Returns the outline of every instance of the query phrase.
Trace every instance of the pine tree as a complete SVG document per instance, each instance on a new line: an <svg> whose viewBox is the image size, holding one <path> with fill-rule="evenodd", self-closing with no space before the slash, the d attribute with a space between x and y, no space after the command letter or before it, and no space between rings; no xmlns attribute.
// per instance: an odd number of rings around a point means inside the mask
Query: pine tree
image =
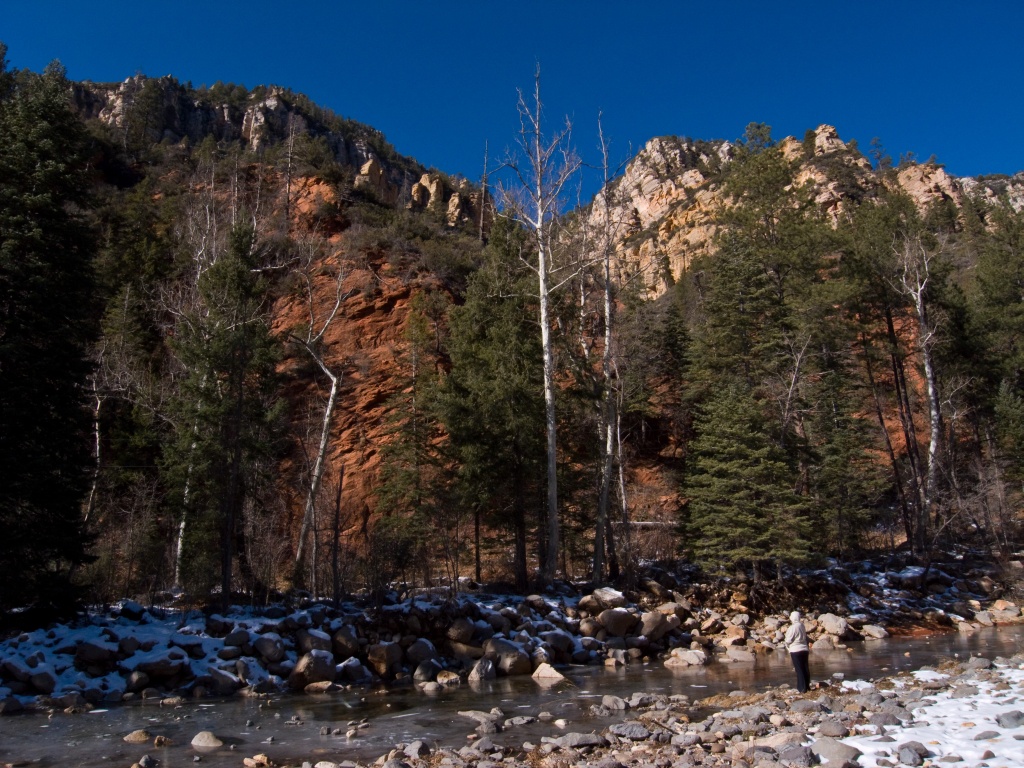
<svg viewBox="0 0 1024 768"><path fill-rule="evenodd" d="M168 475L182 506L181 513L191 521L184 540L186 581L200 595L216 584L218 567L222 603L230 601L234 561L244 550L239 541L242 512L262 461L274 447L277 428L275 365L280 351L270 332L265 311L265 285L255 267L254 231L247 225L238 225L232 230L229 247L198 270L195 301L181 316L173 346L185 376L177 398L174 443L168 450Z"/></svg>
<svg viewBox="0 0 1024 768"><path fill-rule="evenodd" d="M767 564L802 563L810 558L806 501L794 492L794 474L781 452L766 434L761 405L754 400L749 390L738 384L721 388L703 408L696 425L698 436L691 446L684 489L687 500L685 508L684 546L692 550L696 559L707 567L722 570L751 567L758 581Z"/></svg>
<svg viewBox="0 0 1024 768"><path fill-rule="evenodd" d="M95 245L82 211L90 205L85 132L66 101L69 88L62 68L52 64L42 76L7 72L4 47L0 44L0 463L4 468L4 480L0 485L0 582L0 610L21 606L66 610L77 595L68 585L73 568L87 561L88 541L82 514L88 464L88 414L84 399L88 371L87 348L94 331L91 259Z"/></svg>
<svg viewBox="0 0 1024 768"><path fill-rule="evenodd" d="M514 537L512 566L517 587L524 590L528 584L527 541L531 521L545 511L545 445L542 353L528 299L531 283L526 275L509 272L522 245L523 231L508 221L499 221L492 232L484 266L470 279L464 305L452 312L450 350L452 370L446 381L441 404L444 423L458 467L457 485L460 503L502 527L511 528Z"/></svg>

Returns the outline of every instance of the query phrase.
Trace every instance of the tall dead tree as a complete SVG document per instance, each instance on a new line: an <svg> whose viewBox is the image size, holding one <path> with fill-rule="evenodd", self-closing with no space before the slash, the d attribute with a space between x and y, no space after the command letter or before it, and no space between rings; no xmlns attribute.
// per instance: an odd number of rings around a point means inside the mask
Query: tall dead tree
<svg viewBox="0 0 1024 768"><path fill-rule="evenodd" d="M289 333L289 340L303 349L317 365L329 381L329 390L323 414L317 450L311 471L302 521L294 559L294 579L301 582L305 564L307 540L314 521L316 501L319 494L325 469L330 433L343 374L330 365L324 352L324 338L327 331L338 318L341 307L350 294L342 290L346 273L339 259L333 277L333 302L326 312L320 313L313 279L320 274L316 264L319 254L319 244L315 239L306 243L306 258L302 268L296 271L299 278L305 283L307 307L307 323L303 331L293 331Z"/></svg>
<svg viewBox="0 0 1024 768"><path fill-rule="evenodd" d="M551 299L553 293L565 280L559 280L559 270L553 261L554 231L566 187L576 176L581 164L570 148L571 124L567 119L563 128L550 137L543 133L543 114L540 90L540 71L538 66L531 102L520 90L517 107L520 121L518 144L525 157L512 156L506 162L516 181L512 189L502 189L506 212L524 224L533 235L533 259L524 259L537 276L540 330L542 347L547 459L546 541L541 560L541 580L549 584L554 578L560 547L560 523L558 509L557 466L557 431Z"/></svg>
<svg viewBox="0 0 1024 768"><path fill-rule="evenodd" d="M935 350L938 328L930 313L929 294L935 256L917 237L906 237L896 247L898 270L898 289L912 303L917 323L917 345L923 370L929 416L929 443L923 483L918 488L919 499L915 529L914 551L924 552L930 512L937 502L940 455L942 446L943 428L938 377L936 369Z"/></svg>

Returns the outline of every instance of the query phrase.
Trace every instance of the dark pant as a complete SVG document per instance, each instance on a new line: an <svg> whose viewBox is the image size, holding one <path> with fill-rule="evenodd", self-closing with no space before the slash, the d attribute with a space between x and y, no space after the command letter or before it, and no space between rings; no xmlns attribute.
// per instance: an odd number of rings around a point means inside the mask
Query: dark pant
<svg viewBox="0 0 1024 768"><path fill-rule="evenodd" d="M799 651L797 652L791 652L790 654L797 678L797 690L802 693L808 691L810 682L809 667L809 651Z"/></svg>

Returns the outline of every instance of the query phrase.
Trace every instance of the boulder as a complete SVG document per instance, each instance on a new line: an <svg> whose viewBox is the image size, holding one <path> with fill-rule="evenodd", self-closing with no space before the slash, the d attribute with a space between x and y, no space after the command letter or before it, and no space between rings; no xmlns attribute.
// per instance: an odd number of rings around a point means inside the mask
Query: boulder
<svg viewBox="0 0 1024 768"><path fill-rule="evenodd" d="M195 735L191 741L191 746L203 749L211 749L223 746L223 742L210 731L201 731Z"/></svg>
<svg viewBox="0 0 1024 768"><path fill-rule="evenodd" d="M548 682L559 682L566 679L561 673L548 664L544 663L539 666L532 674L533 680Z"/></svg>
<svg viewBox="0 0 1024 768"><path fill-rule="evenodd" d="M597 618L600 623L610 636L617 637L625 637L633 628L639 620L637 616L624 608L618 607L607 609L601 612Z"/></svg>
<svg viewBox="0 0 1024 768"><path fill-rule="evenodd" d="M855 762L863 753L858 749L835 739L825 737L819 739L810 745L812 751L822 759L826 760L829 764L842 765L847 762Z"/></svg>
<svg viewBox="0 0 1024 768"><path fill-rule="evenodd" d="M665 667L678 667L699 666L707 663L707 654L702 650L697 650L682 648L674 648L664 662Z"/></svg>
<svg viewBox="0 0 1024 768"><path fill-rule="evenodd" d="M681 622L691 617L691 611L682 604L678 602L667 602L658 606L655 610L668 616L676 616Z"/></svg>
<svg viewBox="0 0 1024 768"><path fill-rule="evenodd" d="M609 727L608 732L620 738L632 741L641 741L646 740L651 736L650 732L641 722L627 722L617 723Z"/></svg>
<svg viewBox="0 0 1024 768"><path fill-rule="evenodd" d="M273 663L281 661L285 656L285 649L283 640L277 633L268 633L258 637L253 644L254 649L258 653L268 662Z"/></svg>
<svg viewBox="0 0 1024 768"><path fill-rule="evenodd" d="M20 713L24 708L20 700L13 696L7 696L6 698L0 699L0 716Z"/></svg>
<svg viewBox="0 0 1024 768"><path fill-rule="evenodd" d="M580 621L579 630L580 634L584 637L594 637L604 628L597 619L588 617Z"/></svg>
<svg viewBox="0 0 1024 768"><path fill-rule="evenodd" d="M467 644L471 643L476 631L476 626L468 619L464 617L459 617L452 623L447 632L447 638L454 643Z"/></svg>
<svg viewBox="0 0 1024 768"><path fill-rule="evenodd" d="M593 598L605 609L624 607L628 604L627 598L620 591L607 587L603 587L595 590L592 594Z"/></svg>
<svg viewBox="0 0 1024 768"><path fill-rule="evenodd" d="M461 684L461 679L457 673L449 670L443 670L437 674L436 681L439 685L447 687L457 686Z"/></svg>
<svg viewBox="0 0 1024 768"><path fill-rule="evenodd" d="M426 661L439 659L439 655L434 645L428 640L424 638L419 638L406 648L406 656L412 665L418 665Z"/></svg>
<svg viewBox="0 0 1024 768"><path fill-rule="evenodd" d="M420 663L416 668L413 674L414 682L421 683L433 682L436 678L437 674L442 670L440 663L435 659L429 659Z"/></svg>
<svg viewBox="0 0 1024 768"><path fill-rule="evenodd" d="M227 634L224 638L224 643L225 647L231 647L240 648L250 642L250 631L243 629L237 629Z"/></svg>
<svg viewBox="0 0 1024 768"><path fill-rule="evenodd" d="M244 682L237 674L211 666L208 671L208 675L212 680L214 692L218 695L225 696L233 693L244 687Z"/></svg>
<svg viewBox="0 0 1024 768"><path fill-rule="evenodd" d="M876 625L863 625L860 630L865 639L882 639L886 638L890 635L883 627Z"/></svg>
<svg viewBox="0 0 1024 768"><path fill-rule="evenodd" d="M493 661L487 658L481 658L475 663L470 672L468 678L469 682L477 682L496 679L496 669Z"/></svg>
<svg viewBox="0 0 1024 768"><path fill-rule="evenodd" d="M640 634L655 642L661 639L671 628L668 619L665 614L658 611L644 612L640 618Z"/></svg>
<svg viewBox="0 0 1024 768"><path fill-rule="evenodd" d="M823 635L812 643L810 647L812 651L821 652L835 650L835 642L832 635Z"/></svg>
<svg viewBox="0 0 1024 768"><path fill-rule="evenodd" d="M575 641L572 635L568 632L562 629L556 629L539 633L540 638L561 656L566 656L572 653L575 647Z"/></svg>
<svg viewBox="0 0 1024 768"><path fill-rule="evenodd" d="M301 630L296 633L296 642L300 653L307 654L314 650L325 651L330 653L334 650L331 636L322 631L314 629Z"/></svg>
<svg viewBox="0 0 1024 768"><path fill-rule="evenodd" d="M130 660L136 662L134 670L143 673L151 679L156 679L172 677L186 671L189 667L188 657L184 651L178 648L164 648L154 650L142 655L137 654Z"/></svg>
<svg viewBox="0 0 1024 768"><path fill-rule="evenodd" d="M139 622L145 614L146 610L142 605L135 601L131 600L126 600L121 603L120 610L121 616L129 620ZM208 622L207 631L212 633Z"/></svg>
<svg viewBox="0 0 1024 768"><path fill-rule="evenodd" d="M384 642L368 646L367 652L367 661L371 669L379 676L386 679L391 679L401 666L403 653L400 645L392 642Z"/></svg>
<svg viewBox="0 0 1024 768"><path fill-rule="evenodd" d="M671 591L658 582L652 579L644 581L642 585L644 589L652 594L659 600L664 601L668 601L672 599L672 595Z"/></svg>
<svg viewBox="0 0 1024 768"><path fill-rule="evenodd" d="M336 657L343 659L359 655L361 648L355 627L347 624L342 626L332 635L332 648Z"/></svg>
<svg viewBox="0 0 1024 768"><path fill-rule="evenodd" d="M498 638L490 638L484 646L484 658L493 661L498 673L509 676L531 674L533 669L529 656L521 646L514 642Z"/></svg>
<svg viewBox="0 0 1024 768"><path fill-rule="evenodd" d="M288 677L287 685L293 690L303 690L310 684L322 682L334 682L336 671L333 656L329 650L312 650L301 657Z"/></svg>
<svg viewBox="0 0 1024 768"><path fill-rule="evenodd" d="M340 679L352 683L365 683L372 680L372 674L356 657L350 657L336 667L336 675L335 679Z"/></svg>
<svg viewBox="0 0 1024 768"><path fill-rule="evenodd" d="M587 733L571 732L559 738L550 741L562 749L583 749L607 746L608 742L604 737L597 734Z"/></svg>
<svg viewBox="0 0 1024 768"><path fill-rule="evenodd" d="M58 682L57 674L49 664L41 664L33 670L28 682L38 691L43 694L49 695L55 690Z"/></svg>
<svg viewBox="0 0 1024 768"><path fill-rule="evenodd" d="M119 645L97 639L92 640L84 640L77 645L75 652L75 666L106 665L112 663L116 658L119 651Z"/></svg>
<svg viewBox="0 0 1024 768"><path fill-rule="evenodd" d="M849 630L849 625L846 619L830 613L826 613L818 616L817 620L820 627L828 634L838 638L842 638L846 637Z"/></svg>

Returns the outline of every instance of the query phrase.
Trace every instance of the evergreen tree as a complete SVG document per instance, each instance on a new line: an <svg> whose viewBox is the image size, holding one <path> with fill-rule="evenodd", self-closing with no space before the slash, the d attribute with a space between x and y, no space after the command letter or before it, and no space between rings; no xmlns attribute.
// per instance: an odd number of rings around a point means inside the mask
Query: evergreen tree
<svg viewBox="0 0 1024 768"><path fill-rule="evenodd" d="M691 445L684 490L687 500L685 508L684 545L692 550L697 561L710 568L726 570L753 566L756 581L760 579L767 564L797 564L810 558L806 501L794 492L794 474L781 451L767 436L761 407L748 390L737 384L721 388L702 409L696 425L698 436Z"/></svg>
<svg viewBox="0 0 1024 768"><path fill-rule="evenodd" d="M277 429L275 365L280 351L270 332L265 311L265 284L255 266L254 232L244 225L233 228L229 247L198 269L194 302L180 317L172 346L185 375L176 401L174 441L168 452L168 477L181 503L181 514L189 520L183 544L186 584L199 593L210 590L216 582L219 564L222 603L230 600L234 561L244 550L239 541L242 512L263 459L274 449Z"/></svg>
<svg viewBox="0 0 1024 768"><path fill-rule="evenodd" d="M531 517L543 514L545 497L545 442L541 347L527 297L531 289L529 275L510 273L523 243L523 232L511 222L499 220L491 236L483 267L470 278L465 304L452 312L450 349L451 367L441 404L444 423L458 467L457 487L461 503L501 525L511 527L514 539L512 565L517 588L526 589L528 581L527 540Z"/></svg>
<svg viewBox="0 0 1024 768"><path fill-rule="evenodd" d="M73 568L86 561L89 542L81 513L89 463L85 385L90 368L86 351L95 329L92 307L92 275L93 238L82 212L91 204L86 172L87 142L84 130L67 103L69 85L61 67L52 64L42 76L7 71L4 46L0 45L0 463L4 468L4 480L0 485L0 581L0 611L22 605L66 611L77 595L68 585Z"/></svg>
<svg viewBox="0 0 1024 768"><path fill-rule="evenodd" d="M445 473L445 456L442 450L443 437L438 411L440 364L438 340L430 328L429 307L433 304L435 317L447 303L440 294L420 294L413 297L398 363L402 371L402 388L388 400L388 427L386 441L381 450L381 467L377 489L378 509L391 528L393 537L403 531L417 546L408 548L411 554L418 554L422 564L433 562L435 554L444 562L451 589L455 591L463 537L461 505L449 503Z"/></svg>

